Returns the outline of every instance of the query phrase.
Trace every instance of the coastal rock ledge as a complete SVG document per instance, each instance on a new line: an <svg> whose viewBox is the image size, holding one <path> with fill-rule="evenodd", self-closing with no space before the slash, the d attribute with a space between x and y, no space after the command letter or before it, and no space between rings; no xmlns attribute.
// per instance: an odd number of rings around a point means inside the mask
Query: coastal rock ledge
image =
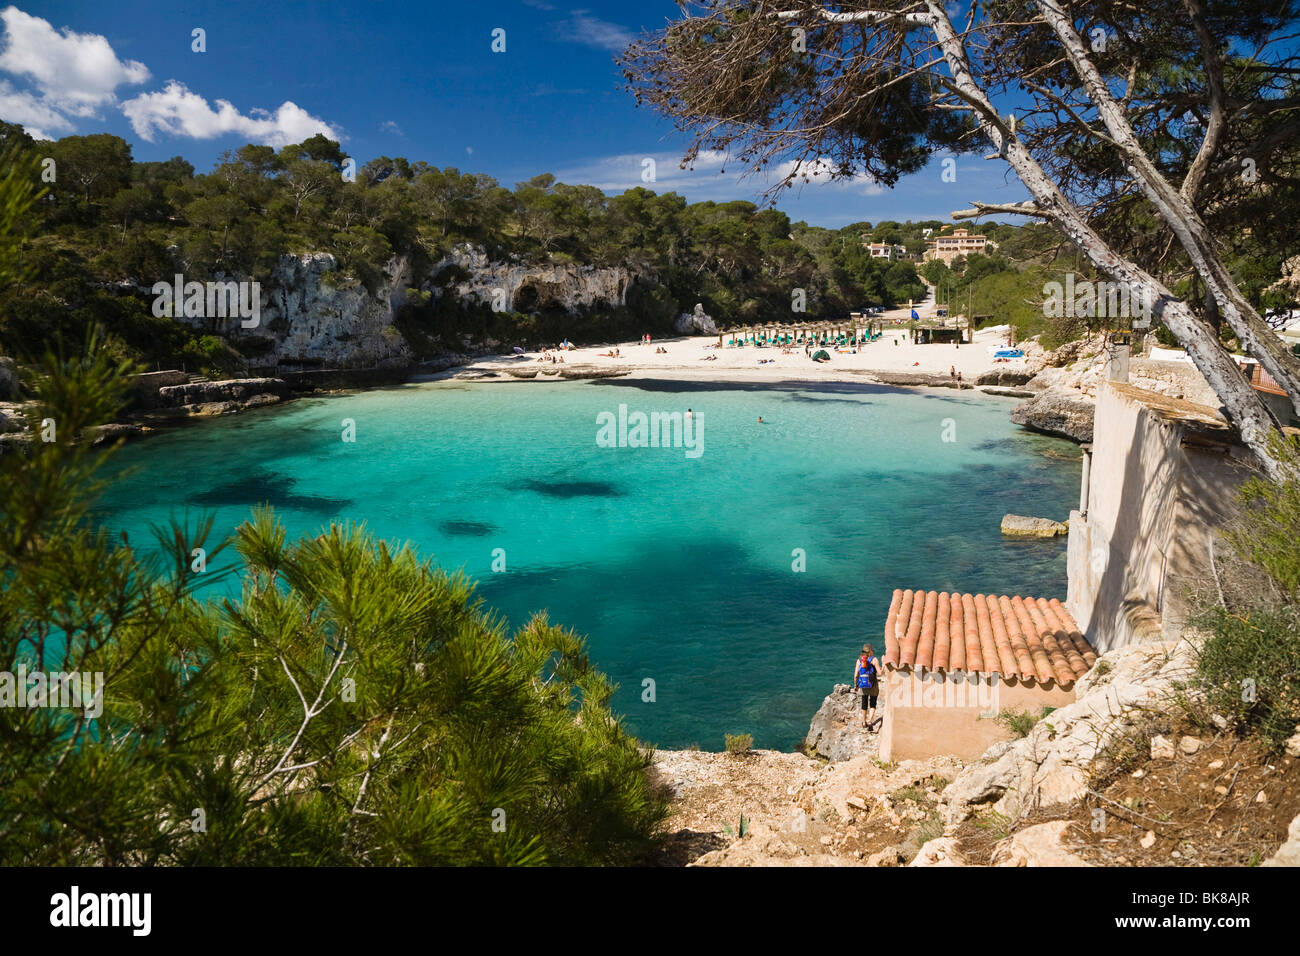
<svg viewBox="0 0 1300 956"><path fill-rule="evenodd" d="M1048 538L1068 533L1068 523L1056 521L1051 519L1008 514L1001 521L1001 533L1006 536L1019 537Z"/></svg>
<svg viewBox="0 0 1300 956"><path fill-rule="evenodd" d="M827 695L813 718L807 735L803 743L803 750L810 755L817 755L832 761L845 761L864 754L876 755L878 751L878 737L860 727L860 699L853 693L850 684L836 684L831 694Z"/></svg>
<svg viewBox="0 0 1300 956"><path fill-rule="evenodd" d="M1095 404L1076 390L1053 386L1013 409L1010 416L1012 422L1038 432L1065 438L1081 443L1092 442Z"/></svg>

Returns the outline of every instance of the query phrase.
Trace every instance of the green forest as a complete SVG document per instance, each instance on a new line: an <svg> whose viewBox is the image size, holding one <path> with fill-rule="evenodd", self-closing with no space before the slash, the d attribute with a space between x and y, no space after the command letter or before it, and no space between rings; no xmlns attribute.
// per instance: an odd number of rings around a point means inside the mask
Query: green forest
<svg viewBox="0 0 1300 956"><path fill-rule="evenodd" d="M997 243L989 255L974 254L951 263L919 262L927 241L956 227L940 221L857 221L835 230L791 221L786 213L745 201L688 203L681 195L637 187L611 197L594 186L565 184L546 173L507 188L488 176L383 155L357 167L335 142L319 135L279 150L251 144L225 154L209 173L181 158L137 163L126 140L105 133L35 142L18 126L0 122L0 150L7 169L44 187L34 216L14 250L25 278L0 289L0 352L28 362L54 344L77 350L93 330L111 354L147 367L176 367L213 374L246 373L267 340L258 334L231 338L153 314L151 285L183 272L187 280L250 278L265 283L282 256L329 252L339 264L328 280L380 293L395 257L405 258L413 286L393 321L418 358L436 357L462 337L535 347L562 339L588 345L670 333L673 319L699 302L721 327L791 319L793 290L804 289L808 318L839 316L864 307L897 305L925 297L927 283L954 313L973 313L982 324L1012 323L1021 339L1039 335L1052 348L1086 331L1080 325L1043 318L1042 285L1065 269L1086 277L1092 271L1047 226L986 223L973 228ZM540 265L622 266L634 276L625 305L574 313L543 305L533 312L494 312L487 302L459 299L454 286L467 275L447 257L464 243L482 249L490 261ZM1278 271L1268 262L1256 281L1241 276L1252 297L1263 300ZM872 259L866 243L894 244L902 258Z"/></svg>
<svg viewBox="0 0 1300 956"><path fill-rule="evenodd" d="M338 259L337 280L378 290L395 255L407 258L412 276L431 277L432 286L416 291L394 321L421 358L436 351L448 332L534 343L567 337L579 343L667 333L676 316L699 302L721 326L790 318L793 289L805 289L808 316L835 315L866 306L888 306L926 294L912 261L872 260L864 240L896 240L920 251L920 225L855 223L835 231L789 220L786 214L745 201L688 203L681 195L634 188L613 197L592 186L564 184L547 173L506 188L489 176L383 156L356 167L333 141L319 135L279 150L251 144L225 154L210 172L201 173L180 156L162 162L136 162L125 140L105 133L35 142L13 124L0 124L0 143L9 164L45 188L19 254L30 278L0 291L0 353L28 359L58 340L74 347L96 328L111 352L144 365L234 372L244 361L229 342L151 312L151 285L181 272L187 279L250 278L264 282L282 255L328 252ZM589 315L493 313L486 303L458 301L452 288L458 268L435 269L462 242L481 247L492 261L627 267L635 277L626 306Z"/></svg>

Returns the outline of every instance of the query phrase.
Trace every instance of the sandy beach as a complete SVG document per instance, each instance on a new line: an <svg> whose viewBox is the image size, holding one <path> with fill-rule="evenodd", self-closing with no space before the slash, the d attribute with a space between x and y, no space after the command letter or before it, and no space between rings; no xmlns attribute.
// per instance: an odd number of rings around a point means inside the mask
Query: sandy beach
<svg viewBox="0 0 1300 956"><path fill-rule="evenodd" d="M977 330L974 343L957 346L950 344L912 345L906 327L892 326L889 313L882 338L854 349L827 348L831 361L819 363L808 357L802 344L786 350L778 346L717 347L718 335L657 339L648 344L635 341L609 346L578 348L550 353L543 361L541 352L531 352L513 358L497 357L479 360L455 371L480 378L513 370L538 369L538 379L556 378L562 369L622 370L632 377L702 380L787 381L794 380L825 381L870 379L873 373L906 373L950 377L953 371L959 372L964 383L972 385L981 374L994 370L1024 371L1026 358L995 361L992 349L1006 344L1006 326ZM617 347L618 358L607 354ZM726 343L732 336L724 332L722 339Z"/></svg>

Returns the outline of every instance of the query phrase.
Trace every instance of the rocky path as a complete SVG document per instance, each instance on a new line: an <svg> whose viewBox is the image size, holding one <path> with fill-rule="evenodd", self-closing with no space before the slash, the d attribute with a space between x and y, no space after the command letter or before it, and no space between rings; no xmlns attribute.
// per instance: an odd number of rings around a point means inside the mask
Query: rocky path
<svg viewBox="0 0 1300 956"><path fill-rule="evenodd" d="M969 766L948 755L890 765L876 759L875 738L858 729L847 686L835 687L812 722L805 745L813 755L762 751L740 754L670 751L658 753L650 776L674 801L663 865L746 866L964 866L1300 865L1300 729L1280 754L1264 754L1248 739L1233 735L1221 716L1199 727L1188 725L1188 684L1196 651L1187 641L1133 645L1108 652L1077 685L1078 700L1040 719L1025 736L996 744Z"/></svg>
<svg viewBox="0 0 1300 956"><path fill-rule="evenodd" d="M848 685L837 685L814 716L804 746L809 754L754 751L742 754L666 751L658 754L651 778L671 794L676 810L669 824L671 834L665 865L757 866L778 865L897 865L913 858L926 836L936 836L943 830L938 811L939 792L962 770L962 763L951 756L891 765L878 761L878 736L861 728L857 701Z"/></svg>
<svg viewBox="0 0 1300 956"><path fill-rule="evenodd" d="M664 865L740 866L843 865L896 865L916 855L916 831L929 825L934 836L943 829L936 810L939 791L963 768L955 758L943 757L888 766L867 755L833 763L796 753L754 751L744 754L667 751L658 754L651 779L673 796L675 812L669 823L671 835ZM741 836L741 816L745 817L745 832Z"/></svg>

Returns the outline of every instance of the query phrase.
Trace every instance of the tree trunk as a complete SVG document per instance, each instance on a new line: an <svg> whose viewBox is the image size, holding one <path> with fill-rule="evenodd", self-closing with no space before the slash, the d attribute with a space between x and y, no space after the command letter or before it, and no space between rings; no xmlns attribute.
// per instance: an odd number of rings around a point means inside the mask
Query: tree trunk
<svg viewBox="0 0 1300 956"><path fill-rule="evenodd" d="M1272 416L1243 373L1220 344L1212 329L1152 276L1111 249L1087 223L1081 212L1068 200L1019 140L1006 132L996 111L971 74L964 47L939 0L926 0L931 22L957 92L972 106L980 124L1040 206L1057 223L1100 271L1143 291L1154 312L1187 349L1190 358L1221 400L1240 430L1242 441L1254 452L1266 473L1275 480L1292 475L1292 465L1275 457L1269 443L1276 430Z"/></svg>
<svg viewBox="0 0 1300 956"><path fill-rule="evenodd" d="M1187 198L1162 176L1141 146L1122 109L1089 58L1082 41L1068 16L1056 5L1056 0L1040 0L1039 7L1045 20L1059 38L1112 138L1121 146L1123 156L1144 196L1152 203L1178 239L1240 343L1284 389L1296 412L1300 415L1300 361L1270 329L1240 291L1214 247L1205 224Z"/></svg>

